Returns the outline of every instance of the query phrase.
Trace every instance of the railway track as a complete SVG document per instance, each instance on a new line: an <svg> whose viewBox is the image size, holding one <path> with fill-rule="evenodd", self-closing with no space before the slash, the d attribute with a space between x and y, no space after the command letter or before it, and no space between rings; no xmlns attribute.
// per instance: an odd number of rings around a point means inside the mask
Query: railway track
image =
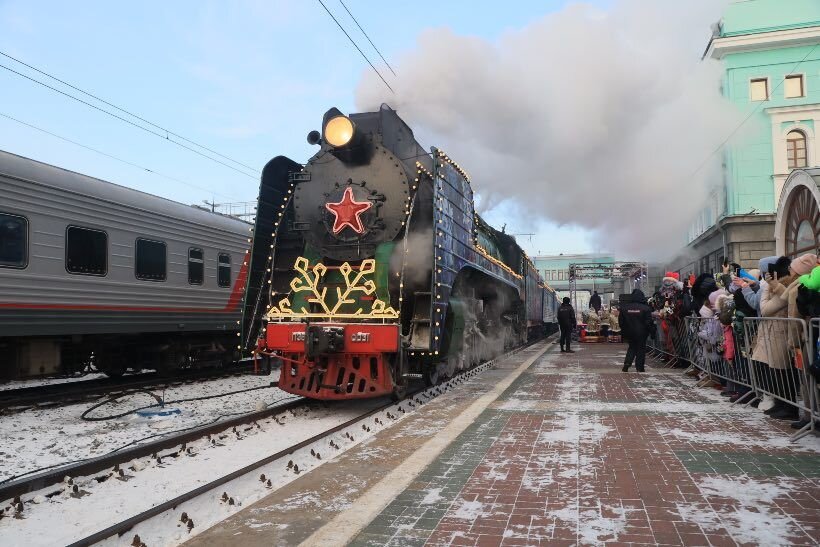
<svg viewBox="0 0 820 547"><path fill-rule="evenodd" d="M47 408L90 401L105 396L124 394L141 391L166 389L192 383L246 374L252 372L254 367L252 363L242 363L228 369L209 369L184 371L173 376L150 373L130 375L118 378L108 378L71 382L56 383L24 388L4 390L0 391L0 416L35 408Z"/></svg>
<svg viewBox="0 0 820 547"><path fill-rule="evenodd" d="M241 427L251 425L258 421L300 406L305 403L305 399L298 398L279 405L192 429L177 435L170 436L154 441L115 451L101 457L91 458L78 462L60 466L25 477L0 484L0 500L14 499L28 493L38 491L58 484L69 478L92 476L114 470L118 471L121 465L135 459L153 456L158 458L177 457L185 452L187 443L210 436L215 437L226 431L233 431Z"/></svg>
<svg viewBox="0 0 820 547"><path fill-rule="evenodd" d="M218 492L229 484L244 477L254 476L271 464L292 457L297 453L346 430L362 432L356 427L361 424L366 431L371 431L364 423L369 418L375 418L375 423L379 423L378 416L384 414L391 422L399 419L399 414L391 414L390 410L395 408L397 413L404 414L413 407L422 405L445 392L452 387L465 381L493 366L498 361L509 357L529 347L529 343L462 373L433 387L417 389L409 393L406 398L398 402L388 402L329 429L243 467L192 490L121 521L71 544L70 547L83 547L93 545L114 537L121 538L139 525L160 518L170 511L180 512L183 526L187 520L193 527L193 520L183 510L186 504L210 493ZM144 545L139 538L139 534L134 534L131 545ZM265 479L263 473L260 478Z"/></svg>
<svg viewBox="0 0 820 547"><path fill-rule="evenodd" d="M124 534L135 532L135 537L126 539L134 545L141 545L138 532L154 530L156 526L172 526L169 533L194 526L193 519L186 523L187 514L197 515L198 528L215 524L201 517L204 509L227 500L219 497L220 492L236 492L245 497L265 494L264 477L281 476L284 469L290 476L305 471L292 464L320 465L318 451L337 450L354 444L354 434L358 443L423 404L494 365L498 360L505 359L526 348L528 344L459 374L435 387L414 390L402 401L381 404L272 454L258 453L264 457L170 499L157 502L141 511L113 524L102 521L99 530L71 543L71 545L92 545L98 542L122 544ZM166 462L193 455L189 451L191 446L201 446L203 438L219 446L219 439L253 439L256 427L261 434L275 420L277 424L282 425L276 417L290 411L296 417L299 406L325 404L299 398L262 410L236 417L105 455L41 472L0 485L0 500L14 500L11 504L6 503L6 517L16 516L12 508L20 507L20 512L34 510L22 508L33 500L65 495L68 490L95 482L102 483L109 480L128 480L128 474L139 472L133 465L139 458ZM317 454L312 454L311 445L317 447Z"/></svg>

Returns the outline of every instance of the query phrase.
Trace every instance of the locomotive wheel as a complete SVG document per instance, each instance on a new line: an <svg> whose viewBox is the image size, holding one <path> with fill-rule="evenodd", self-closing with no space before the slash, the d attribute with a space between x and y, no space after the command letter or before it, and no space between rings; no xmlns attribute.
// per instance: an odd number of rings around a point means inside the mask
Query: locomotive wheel
<svg viewBox="0 0 820 547"><path fill-rule="evenodd" d="M441 376L438 366L432 366L427 368L423 372L423 378L426 386L431 387L437 385L441 380Z"/></svg>
<svg viewBox="0 0 820 547"><path fill-rule="evenodd" d="M394 388L390 396L392 400L397 402L402 400L406 397L407 393L407 385L398 385L394 387Z"/></svg>
<svg viewBox="0 0 820 547"><path fill-rule="evenodd" d="M394 387L390 397L394 401L398 401L402 400L406 397L408 382L404 374L407 368L406 351L403 350L402 352L390 367L394 380Z"/></svg>
<svg viewBox="0 0 820 547"><path fill-rule="evenodd" d="M460 368L459 357L455 356L447 357L446 365L444 367L444 372L443 376L447 379L452 378Z"/></svg>

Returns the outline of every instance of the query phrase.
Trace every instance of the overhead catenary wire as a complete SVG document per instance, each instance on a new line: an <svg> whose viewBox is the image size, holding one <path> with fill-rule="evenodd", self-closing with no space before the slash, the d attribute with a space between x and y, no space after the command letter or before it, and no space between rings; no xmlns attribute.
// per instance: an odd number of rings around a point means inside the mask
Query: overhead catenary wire
<svg viewBox="0 0 820 547"><path fill-rule="evenodd" d="M169 134L164 134L144 126L82 99L30 76L16 70L0 63L0 68L4 69L10 72L62 95L85 105L151 134L176 145L211 161L218 163L236 172L253 179L257 179L257 175L251 174L183 143L171 138Z"/></svg>
<svg viewBox="0 0 820 547"><path fill-rule="evenodd" d="M256 173L261 173L258 169L241 162L199 143L167 129L104 99L92 93L78 87L45 71L25 62L0 50L1 55L45 76L117 110L175 137L243 167L247 168Z"/></svg>
<svg viewBox="0 0 820 547"><path fill-rule="evenodd" d="M378 70L352 38L328 8L322 0L317 0L336 24L367 62L373 70L379 77L385 85L391 92L396 93Z"/></svg>
<svg viewBox="0 0 820 547"><path fill-rule="evenodd" d="M355 16L354 16L346 5L343 0L339 0L340 3L344 8L365 37L371 45L376 52L378 53L382 60L394 76L398 76L396 73L377 47L373 42L365 31L359 23Z"/></svg>
<svg viewBox="0 0 820 547"><path fill-rule="evenodd" d="M234 199L236 198L219 193L207 188L196 185L175 177L161 173L157 171L121 158L84 144L78 142L29 123L4 113L0 111L0 116L7 119L76 146L86 149L95 153L160 177L172 181L179 183L192 188L204 191L228 199Z"/></svg>

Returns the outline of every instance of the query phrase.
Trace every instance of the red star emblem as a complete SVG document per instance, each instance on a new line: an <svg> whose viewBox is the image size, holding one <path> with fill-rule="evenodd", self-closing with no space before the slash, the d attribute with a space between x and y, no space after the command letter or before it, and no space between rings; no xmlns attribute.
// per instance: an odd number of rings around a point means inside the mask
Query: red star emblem
<svg viewBox="0 0 820 547"><path fill-rule="evenodd" d="M363 234L365 230L361 218L361 214L370 209L373 204L369 201L359 202L355 201L351 187L348 186L345 190L341 201L336 203L325 203L326 209L335 215L334 224L332 230L333 234L338 234L347 226L359 234Z"/></svg>

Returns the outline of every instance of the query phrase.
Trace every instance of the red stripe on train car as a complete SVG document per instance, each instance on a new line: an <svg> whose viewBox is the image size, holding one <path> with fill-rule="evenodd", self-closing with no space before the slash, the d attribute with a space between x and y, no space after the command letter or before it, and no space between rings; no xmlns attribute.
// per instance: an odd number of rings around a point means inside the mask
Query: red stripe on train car
<svg viewBox="0 0 820 547"><path fill-rule="evenodd" d="M47 304L14 302L8 303L0 303L0 309L56 310L91 311L153 312L200 313L231 313L239 311L242 295L246 286L248 271L247 263L243 263L233 289L224 308L194 308L172 307L142 306L120 306L85 304L69 304L51 303Z"/></svg>

